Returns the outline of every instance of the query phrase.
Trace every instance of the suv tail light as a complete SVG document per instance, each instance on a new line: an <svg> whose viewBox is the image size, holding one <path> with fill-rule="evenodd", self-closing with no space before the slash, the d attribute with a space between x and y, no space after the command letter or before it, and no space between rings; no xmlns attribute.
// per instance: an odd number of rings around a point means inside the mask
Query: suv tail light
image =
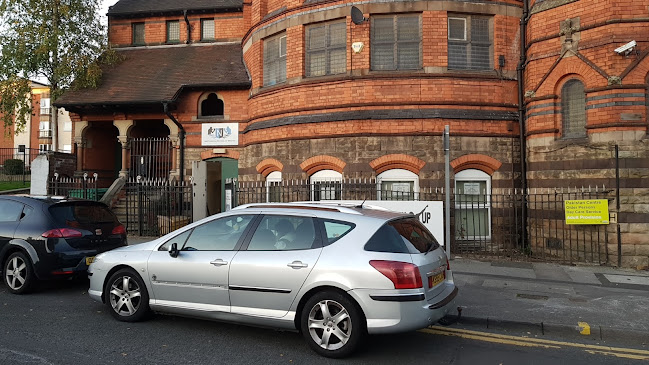
<svg viewBox="0 0 649 365"><path fill-rule="evenodd" d="M423 287L421 276L418 267L411 263L394 261L372 260L368 263L373 267L393 282L395 289L414 289Z"/></svg>
<svg viewBox="0 0 649 365"><path fill-rule="evenodd" d="M64 238L81 237L83 236L81 232L74 229L66 228L63 228L59 229L54 229L47 231L42 234L42 237L47 238Z"/></svg>
<svg viewBox="0 0 649 365"><path fill-rule="evenodd" d="M121 225L116 226L112 231L111 234L115 235L119 234L120 235L126 235L126 230L124 226L120 224Z"/></svg>

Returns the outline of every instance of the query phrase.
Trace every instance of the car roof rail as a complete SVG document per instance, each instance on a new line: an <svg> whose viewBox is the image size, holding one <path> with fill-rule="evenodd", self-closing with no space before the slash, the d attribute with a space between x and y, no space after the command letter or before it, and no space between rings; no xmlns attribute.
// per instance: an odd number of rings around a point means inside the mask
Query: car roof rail
<svg viewBox="0 0 649 365"><path fill-rule="evenodd" d="M349 205L343 205L339 203L333 203L301 202L292 202L290 203L255 203L247 204L235 207L235 210L252 208L261 209L271 209L275 208L288 209L297 209L312 210L336 212L361 215L362 213L352 208L360 208L359 206Z"/></svg>

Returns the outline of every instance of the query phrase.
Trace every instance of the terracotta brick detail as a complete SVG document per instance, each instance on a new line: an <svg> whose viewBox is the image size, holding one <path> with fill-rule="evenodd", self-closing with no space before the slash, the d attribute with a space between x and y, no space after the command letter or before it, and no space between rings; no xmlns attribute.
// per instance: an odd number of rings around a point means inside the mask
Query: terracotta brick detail
<svg viewBox="0 0 649 365"><path fill-rule="evenodd" d="M502 166L501 162L491 157L485 155L477 154L469 154L460 157L450 162L450 164L454 171L455 174L463 170L470 169L477 169L485 172L491 175Z"/></svg>
<svg viewBox="0 0 649 365"><path fill-rule="evenodd" d="M267 158L260 162L256 167L257 171L265 177L266 177L271 173L277 171L283 171L283 164L279 161L275 159L271 158Z"/></svg>
<svg viewBox="0 0 649 365"><path fill-rule="evenodd" d="M393 169L404 169L412 172L418 174L424 166L426 162L413 156L402 154L389 154L391 155L386 155L373 160L369 163L377 175L385 171Z"/></svg>
<svg viewBox="0 0 649 365"><path fill-rule="evenodd" d="M240 156L240 152L232 150L228 150L227 149L225 153L214 153L212 149L208 150L206 150L202 152L201 151L200 157L201 155L201 160L206 160L211 158L220 157L235 159L235 160L239 160Z"/></svg>
<svg viewBox="0 0 649 365"><path fill-rule="evenodd" d="M310 176L316 172L323 170L333 170L341 173L346 165L344 161L332 156L322 155L318 155L320 156L315 156L306 160L300 164L300 168L304 171Z"/></svg>

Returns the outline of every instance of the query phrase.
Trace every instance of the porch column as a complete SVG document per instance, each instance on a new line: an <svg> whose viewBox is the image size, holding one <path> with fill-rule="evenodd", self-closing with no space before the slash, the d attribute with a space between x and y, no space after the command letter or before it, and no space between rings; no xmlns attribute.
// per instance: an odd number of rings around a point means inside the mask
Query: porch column
<svg viewBox="0 0 649 365"><path fill-rule="evenodd" d="M129 129L134 125L134 120L113 120L113 125L119 130L118 141L120 142L122 149L121 164L122 166L119 172L119 177L128 178L129 172L129 168L128 164L129 160L130 140L128 136Z"/></svg>
<svg viewBox="0 0 649 365"><path fill-rule="evenodd" d="M170 176L179 177L180 173L179 168L179 160L178 162L179 156L180 140L177 134L170 134L169 138L172 144L172 154L171 158L172 164L170 174Z"/></svg>
<svg viewBox="0 0 649 365"><path fill-rule="evenodd" d="M122 163L121 161L122 168L119 173L119 177L126 178L128 178L129 171L128 166L128 162L129 142L129 138L126 136L120 136L122 135L118 136L118 140L121 144L122 148L121 159Z"/></svg>
<svg viewBox="0 0 649 365"><path fill-rule="evenodd" d="M74 140L76 147L76 159L77 157L76 166L76 171L81 171L83 170L84 150L85 146L85 142L83 138L75 136Z"/></svg>

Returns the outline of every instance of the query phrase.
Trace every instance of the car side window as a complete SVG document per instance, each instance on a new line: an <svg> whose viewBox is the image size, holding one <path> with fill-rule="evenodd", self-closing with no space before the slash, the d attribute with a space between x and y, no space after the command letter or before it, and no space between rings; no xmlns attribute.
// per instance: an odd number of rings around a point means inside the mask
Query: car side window
<svg viewBox="0 0 649 365"><path fill-rule="evenodd" d="M158 250L161 251L168 251L172 243L176 243L177 247L179 248L183 247L184 244L191 233L193 229L190 229L170 239L161 246L160 246Z"/></svg>
<svg viewBox="0 0 649 365"><path fill-rule="evenodd" d="M352 230L355 226L355 224L348 222L328 220L323 221L327 241L325 245L331 244L341 238Z"/></svg>
<svg viewBox="0 0 649 365"><path fill-rule="evenodd" d="M248 251L271 251L294 250L302 250L314 248L314 243L316 243L316 233L314 219L310 217L289 216L277 215L266 215L261 221L252 237L248 247Z"/></svg>
<svg viewBox="0 0 649 365"><path fill-rule="evenodd" d="M20 217L21 220L25 218L30 215L33 211L34 210L32 207L25 205L23 209L22 213Z"/></svg>
<svg viewBox="0 0 649 365"><path fill-rule="evenodd" d="M0 222L13 222L17 221L20 217L22 213L23 209L23 204L12 201L7 200L3 201L0 201Z"/></svg>
<svg viewBox="0 0 649 365"><path fill-rule="evenodd" d="M238 242L247 226L253 219L255 215L239 215L237 216L231 216L215 219L199 226L195 227L182 248L182 251L227 251L234 250Z"/></svg>

